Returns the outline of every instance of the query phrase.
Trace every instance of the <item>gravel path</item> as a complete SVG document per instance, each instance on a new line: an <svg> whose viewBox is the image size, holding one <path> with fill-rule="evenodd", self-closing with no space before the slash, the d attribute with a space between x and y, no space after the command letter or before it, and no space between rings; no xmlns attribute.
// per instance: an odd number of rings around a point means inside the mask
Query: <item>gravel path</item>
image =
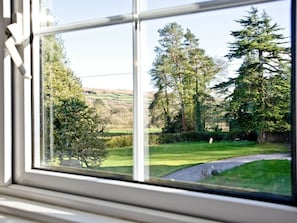
<svg viewBox="0 0 297 223"><path fill-rule="evenodd" d="M183 181L196 182L205 178L213 174L242 165L246 163L247 163L259 160L285 159L291 159L289 154L281 153L278 153L274 154L265 154L253 155L238 157L231 158L220 160L214 161L207 163L202 164L179 170L164 177L164 179L174 180L179 181Z"/></svg>

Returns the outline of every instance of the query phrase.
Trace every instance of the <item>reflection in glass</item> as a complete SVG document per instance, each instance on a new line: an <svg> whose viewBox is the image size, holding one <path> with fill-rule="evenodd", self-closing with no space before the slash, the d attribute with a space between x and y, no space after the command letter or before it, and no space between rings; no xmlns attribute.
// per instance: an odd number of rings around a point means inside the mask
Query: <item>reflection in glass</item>
<svg viewBox="0 0 297 223"><path fill-rule="evenodd" d="M42 80L42 131L42 163L45 168L60 168L64 171L70 171L74 168L78 171L89 171L99 170L103 172L109 172L111 177L118 173L132 175L132 119L133 115L132 108L133 101L132 80L132 52L131 39L129 35L131 27L126 25L56 35L49 35L41 38L42 66L41 76ZM115 38L121 33L121 39Z"/></svg>
<svg viewBox="0 0 297 223"><path fill-rule="evenodd" d="M148 98L149 119L148 124L150 133L149 140L150 177L152 182L155 182L182 187L198 188L206 186L211 189L252 193L261 192L291 196L291 171L290 134L291 130L290 109L291 104L290 91L291 62L290 47L290 19L288 15L286 19L276 16L280 8L284 8L289 16L290 7L287 1L283 4L277 3L209 12L195 15L149 21L144 23L147 30L148 54L153 56L145 62L151 65L148 73L151 77L153 91Z"/></svg>

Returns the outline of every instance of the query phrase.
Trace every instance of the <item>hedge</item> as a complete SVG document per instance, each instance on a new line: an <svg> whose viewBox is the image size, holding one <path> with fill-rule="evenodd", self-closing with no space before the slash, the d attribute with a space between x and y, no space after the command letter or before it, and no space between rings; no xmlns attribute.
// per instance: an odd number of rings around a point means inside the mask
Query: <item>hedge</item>
<svg viewBox="0 0 297 223"><path fill-rule="evenodd" d="M149 143L150 145L157 144L164 144L182 142L205 141L209 141L210 138L214 138L212 139L216 141L229 140L234 140L234 138L233 134L228 133L216 132L203 132L199 133L195 132L188 132L186 133L153 133L149 134ZM106 144L108 148L114 148L132 146L133 142L133 135L131 134L124 134L126 135L116 136L110 136L106 138L105 137Z"/></svg>
<svg viewBox="0 0 297 223"><path fill-rule="evenodd" d="M149 145L177 143L180 142L193 142L206 141L208 142L211 138L215 141L226 141L243 140L256 141L256 134L248 134L248 135L230 132L189 132L185 133L153 133L149 134ZM123 147L132 146L133 142L133 134L124 134L122 135L118 135L114 136L104 137L104 139L108 148L116 148ZM289 133L267 133L267 142L288 142Z"/></svg>

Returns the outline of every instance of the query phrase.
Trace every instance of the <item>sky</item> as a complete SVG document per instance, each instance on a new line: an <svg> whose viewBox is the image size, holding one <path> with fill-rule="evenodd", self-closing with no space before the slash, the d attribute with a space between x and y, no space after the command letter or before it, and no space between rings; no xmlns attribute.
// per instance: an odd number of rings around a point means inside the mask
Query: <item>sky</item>
<svg viewBox="0 0 297 223"><path fill-rule="evenodd" d="M69 65L76 75L81 78L84 87L97 88L122 89L132 89L132 28L131 24L124 24L115 26L65 33L60 36L64 42L65 51L71 65ZM145 90L153 90L152 85L147 71L152 68L152 63L155 57L154 49L158 44L159 35L157 30L162 28L167 24L171 22L176 22L181 25L184 29L189 28L199 40L200 48L204 49L207 55L215 58L224 59L224 55L228 54L228 43L234 41L233 37L230 35L230 31L239 30L242 28L235 21L247 15L247 12L251 7L244 7L234 8L212 12L208 12L148 21L143 22L141 28L143 32L142 39L142 59L141 61L144 86ZM46 0L46 6L50 9L58 24L65 24L92 19L101 18L113 15L126 14L131 13L132 0L111 0L107 1L99 0ZM274 23L275 22L281 27L285 29L283 32L285 36L290 36L290 0L284 0L271 3L261 4L255 5L261 12L264 8ZM199 2L194 0L148 0L143 8L150 9L154 9L188 3ZM230 64L227 72L229 76L236 75L236 70L239 64L239 61L234 61Z"/></svg>

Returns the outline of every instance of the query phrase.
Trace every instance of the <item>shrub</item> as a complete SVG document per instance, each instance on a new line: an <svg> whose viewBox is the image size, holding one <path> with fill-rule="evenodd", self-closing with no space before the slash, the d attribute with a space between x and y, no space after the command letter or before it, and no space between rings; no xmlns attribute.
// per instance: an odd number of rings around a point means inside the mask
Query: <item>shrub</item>
<svg viewBox="0 0 297 223"><path fill-rule="evenodd" d="M123 147L132 146L133 142L133 135L129 134L130 135L113 136L106 142L108 148L116 148Z"/></svg>
<svg viewBox="0 0 297 223"><path fill-rule="evenodd" d="M234 140L235 139L235 135L231 133L217 132L188 132L186 133L158 133L150 134L149 139L149 144L162 144L169 143L186 142L205 141L209 141L210 138L213 138L214 141L230 140Z"/></svg>

